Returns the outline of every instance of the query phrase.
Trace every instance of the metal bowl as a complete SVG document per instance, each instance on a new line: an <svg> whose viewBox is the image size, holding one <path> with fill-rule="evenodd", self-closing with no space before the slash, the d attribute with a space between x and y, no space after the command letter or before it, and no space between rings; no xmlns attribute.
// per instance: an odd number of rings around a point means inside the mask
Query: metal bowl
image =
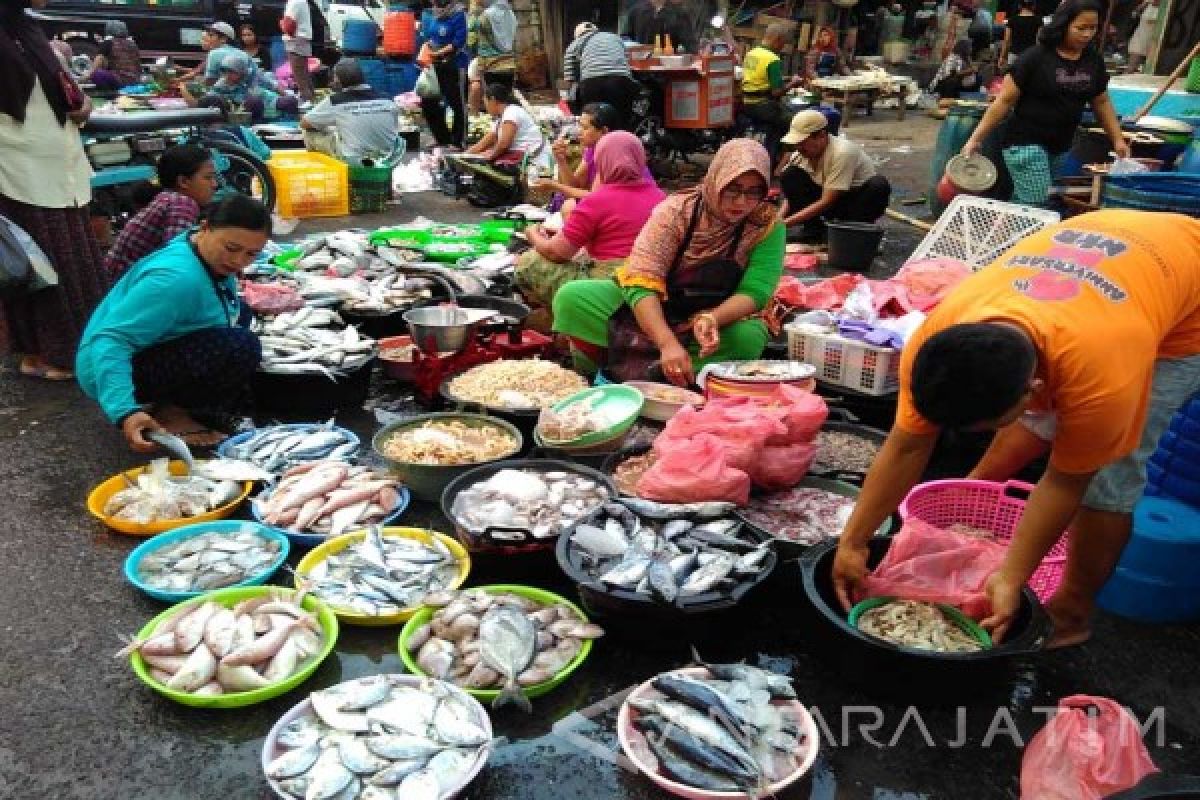
<svg viewBox="0 0 1200 800"><path fill-rule="evenodd" d="M437 306L408 310L403 316L413 341L421 351L434 355L441 353L457 353L462 351L469 343L480 320L479 315L454 306Z"/></svg>

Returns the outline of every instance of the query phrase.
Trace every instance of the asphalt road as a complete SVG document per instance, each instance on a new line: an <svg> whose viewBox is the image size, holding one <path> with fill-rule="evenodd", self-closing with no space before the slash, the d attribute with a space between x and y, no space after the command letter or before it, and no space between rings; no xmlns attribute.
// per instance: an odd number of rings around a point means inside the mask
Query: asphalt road
<svg viewBox="0 0 1200 800"><path fill-rule="evenodd" d="M694 643L708 659L760 659L791 672L801 699L825 724L812 774L780 797L890 800L1015 798L1019 793L1021 746L1046 720L1042 710L1066 696L1082 692L1113 697L1149 723L1146 740L1152 759L1167 772L1200 771L1200 627L1144 626L1102 615L1092 642L1072 651L1021 659L1013 676L980 684L960 700L946 695L911 705L905 687L883 672L864 685L849 682L850 662L838 662L838 650L819 638L802 597L794 565L783 566L772 582L733 615L686 626L633 618L603 620L611 635L599 641L590 660L562 688L535 702L531 717L506 709L493 720L504 739L465 797L494 799L647 798L664 796L645 779L615 763L614 712L594 708L661 670L687 664ZM240 800L270 796L258 764L263 737L276 719L311 690L363 675L404 670L395 650L397 629L343 629L335 653L302 688L264 704L234 711L198 711L173 704L140 684L124 662L112 659L120 633L132 633L164 608L124 583L121 563L139 541L107 531L85 513L84 499L94 483L140 462L74 385L53 385L19 378L9 363L0 376L0 481L7 489L0 515L0 797L26 800L148 797L157 800ZM478 563L470 583L521 581L574 595L552 562ZM351 224L368 227L425 213L447 220L472 218L469 208L435 196L411 197L386 216L321 222L324 229ZM910 119L896 134L925 137L913 151L894 155L888 175L901 187L922 191L931 138L927 121ZM403 523L447 528L434 509L416 505ZM376 427L369 414L341 418L362 435ZM896 138L874 146L879 152L912 142ZM915 243L914 235L897 229L892 241ZM851 133L865 138L875 128L856 124ZM295 235L318 229L308 222Z"/></svg>

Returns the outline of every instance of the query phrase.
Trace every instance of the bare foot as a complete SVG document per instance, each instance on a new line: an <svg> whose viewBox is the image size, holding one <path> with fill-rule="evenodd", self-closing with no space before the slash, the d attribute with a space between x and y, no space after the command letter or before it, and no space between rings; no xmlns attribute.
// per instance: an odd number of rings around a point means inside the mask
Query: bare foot
<svg viewBox="0 0 1200 800"><path fill-rule="evenodd" d="M1090 615L1056 597L1046 602L1045 609L1053 624L1053 631L1043 649L1058 649L1082 645L1091 638Z"/></svg>
<svg viewBox="0 0 1200 800"><path fill-rule="evenodd" d="M198 422L184 409L174 406L163 406L156 409L152 415L168 432L177 436L190 446L202 448L215 446L226 438L225 434L210 429Z"/></svg>

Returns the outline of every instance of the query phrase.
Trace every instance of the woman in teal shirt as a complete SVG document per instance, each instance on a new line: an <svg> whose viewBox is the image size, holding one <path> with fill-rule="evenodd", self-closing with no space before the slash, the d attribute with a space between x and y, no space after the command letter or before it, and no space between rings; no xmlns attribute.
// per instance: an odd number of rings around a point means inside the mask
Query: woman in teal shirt
<svg viewBox="0 0 1200 800"><path fill-rule="evenodd" d="M109 420L120 427L131 447L140 452L154 451L154 445L144 438L146 432L165 429L197 447L213 446L224 436L198 423L192 413L229 411L244 399L249 380L261 360L261 346L256 336L242 325L242 307L238 298L238 275L254 261L266 243L271 227L270 214L261 203L243 195L233 195L220 201L199 228L184 233L130 267L93 313L78 349L76 372L83 391L98 402Z"/></svg>

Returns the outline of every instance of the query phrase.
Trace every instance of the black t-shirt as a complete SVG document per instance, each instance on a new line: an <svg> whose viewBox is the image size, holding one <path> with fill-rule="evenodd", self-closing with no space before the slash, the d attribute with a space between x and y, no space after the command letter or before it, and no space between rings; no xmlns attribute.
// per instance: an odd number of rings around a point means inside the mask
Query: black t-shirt
<svg viewBox="0 0 1200 800"><path fill-rule="evenodd" d="M1010 53L1018 57L1035 44L1037 35L1043 23L1041 18L1035 15L1018 15L1010 18L1008 22L1011 32Z"/></svg>
<svg viewBox="0 0 1200 800"><path fill-rule="evenodd" d="M97 49L99 55L103 55L109 62L111 66L113 55L113 43L111 39L104 39L99 44Z"/></svg>
<svg viewBox="0 0 1200 800"><path fill-rule="evenodd" d="M1005 146L1037 144L1042 146L1055 155L1069 149L1083 112L1088 102L1106 90L1109 77L1099 56L1089 49L1077 61L1063 59L1055 49L1038 44L1030 48L1018 58L1010 73L1021 93L1006 131Z"/></svg>

